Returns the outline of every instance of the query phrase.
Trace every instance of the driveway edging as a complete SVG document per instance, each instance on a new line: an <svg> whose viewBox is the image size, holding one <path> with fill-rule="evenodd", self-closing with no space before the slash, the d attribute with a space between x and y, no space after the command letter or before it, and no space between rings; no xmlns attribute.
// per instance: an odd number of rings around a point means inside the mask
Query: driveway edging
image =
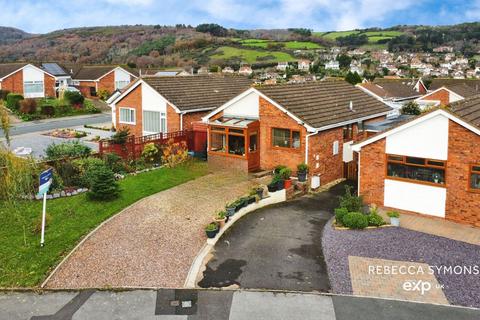
<svg viewBox="0 0 480 320"><path fill-rule="evenodd" d="M265 198L259 201L241 209L233 216L229 220L216 236L212 239L208 239L193 261L184 284L184 288L196 288L196 281L201 270L205 265L204 260L213 249L215 245L224 233L238 220L250 212L255 211L266 206L286 201L286 189L281 190L276 192L270 193L268 198Z"/></svg>

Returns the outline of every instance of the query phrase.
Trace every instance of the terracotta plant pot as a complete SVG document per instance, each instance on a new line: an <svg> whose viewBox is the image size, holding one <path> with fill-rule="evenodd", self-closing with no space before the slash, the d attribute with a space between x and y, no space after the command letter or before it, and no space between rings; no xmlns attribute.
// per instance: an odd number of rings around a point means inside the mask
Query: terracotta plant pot
<svg viewBox="0 0 480 320"><path fill-rule="evenodd" d="M226 221L226 217L222 218L216 217L213 218L214 222L218 223L219 227L222 228L225 226Z"/></svg>
<svg viewBox="0 0 480 320"><path fill-rule="evenodd" d="M288 180L284 180L284 185L285 189L287 189L291 187L292 186L292 182L291 179L286 179Z"/></svg>

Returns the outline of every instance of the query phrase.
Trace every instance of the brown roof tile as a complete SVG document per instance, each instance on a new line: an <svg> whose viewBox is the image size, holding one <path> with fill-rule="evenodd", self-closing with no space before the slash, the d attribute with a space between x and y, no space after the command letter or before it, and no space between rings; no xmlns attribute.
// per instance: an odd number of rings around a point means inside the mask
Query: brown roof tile
<svg viewBox="0 0 480 320"><path fill-rule="evenodd" d="M182 111L198 109L215 109L249 88L253 82L249 79L241 76L198 75L187 77L172 76L158 77L146 77L142 79Z"/></svg>
<svg viewBox="0 0 480 320"><path fill-rule="evenodd" d="M457 115L466 121L480 128L480 94L476 94L478 95L471 96L463 100L458 101L450 104L449 107L450 111Z"/></svg>
<svg viewBox="0 0 480 320"><path fill-rule="evenodd" d="M29 63L8 63L4 64L0 64L0 79L12 73L28 64Z"/></svg>
<svg viewBox="0 0 480 320"><path fill-rule="evenodd" d="M374 80L374 84L380 87L383 92L382 98L397 98L401 99L406 98L417 97L421 95L420 93L415 90L415 86L418 80L419 79L407 79L403 78L399 79L389 79L379 78Z"/></svg>
<svg viewBox="0 0 480 320"><path fill-rule="evenodd" d="M456 84L451 84L445 85L446 88L456 93L465 98L478 94L480 91L476 90L475 88L464 83L458 83Z"/></svg>
<svg viewBox="0 0 480 320"><path fill-rule="evenodd" d="M430 85L428 90L435 90L443 86L454 85L463 84L467 85L476 90L480 92L480 79L462 79L442 78L433 78Z"/></svg>
<svg viewBox="0 0 480 320"><path fill-rule="evenodd" d="M304 121L311 126L315 128L319 128L347 121L353 121L357 119L391 111L390 107L364 92L360 89L344 81L335 80L333 81L319 81L296 84L288 84L265 86L260 86L257 89ZM353 105L353 111L350 110L350 100Z"/></svg>
<svg viewBox="0 0 480 320"><path fill-rule="evenodd" d="M79 80L96 80L100 78L116 68L119 67L118 65L90 65L88 66L82 66L77 70L75 70L75 74L72 77L72 79ZM127 68L120 66L123 69L137 76L138 76L136 72Z"/></svg>

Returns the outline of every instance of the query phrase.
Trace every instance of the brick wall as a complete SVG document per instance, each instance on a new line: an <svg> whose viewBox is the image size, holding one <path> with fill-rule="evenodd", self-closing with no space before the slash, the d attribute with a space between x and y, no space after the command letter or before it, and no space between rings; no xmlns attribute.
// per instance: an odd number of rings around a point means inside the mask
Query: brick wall
<svg viewBox="0 0 480 320"><path fill-rule="evenodd" d="M208 111L204 111L200 112L194 112L188 113L183 115L183 129L186 130L191 130L193 127L193 123L201 121L201 118L208 114L210 112Z"/></svg>
<svg viewBox="0 0 480 320"><path fill-rule="evenodd" d="M19 94L23 95L23 72L24 71L20 70L2 80L2 90L7 90L13 93Z"/></svg>
<svg viewBox="0 0 480 320"><path fill-rule="evenodd" d="M90 89L91 87L96 88L96 82L92 81L80 81L80 85L76 86L80 91L84 97L88 97L88 98L92 97L90 93Z"/></svg>
<svg viewBox="0 0 480 320"><path fill-rule="evenodd" d="M244 173L248 173L248 160L230 156L218 155L210 153L208 155L208 165L210 169L214 171L220 169L235 170Z"/></svg>
<svg viewBox="0 0 480 320"><path fill-rule="evenodd" d="M385 159L385 148L386 140L382 139L363 147L360 153L360 162L359 166L360 178L359 176L360 193L364 198L365 202L371 204L375 204L383 206L384 200L384 184L386 168Z"/></svg>
<svg viewBox="0 0 480 320"><path fill-rule="evenodd" d="M341 127L325 131L323 131L318 134L309 137L309 161L310 169L309 173L313 175L320 175L320 180L322 185L343 177L343 128ZM333 145L335 141L338 141L339 146L337 155L333 155Z"/></svg>
<svg viewBox="0 0 480 320"><path fill-rule="evenodd" d="M103 90L109 91L108 92L109 94L113 93L115 90L115 73L116 72L112 71L99 80L98 85L98 91Z"/></svg>
<svg viewBox="0 0 480 320"><path fill-rule="evenodd" d="M180 114L176 112L176 111L173 107L168 104L167 105L167 131L170 132L180 131Z"/></svg>
<svg viewBox="0 0 480 320"><path fill-rule="evenodd" d="M45 96L48 97L56 97L55 86L55 78L49 75L45 74L44 75L44 86Z"/></svg>
<svg viewBox="0 0 480 320"><path fill-rule="evenodd" d="M136 136L143 136L142 121L142 87L143 86L139 85L122 99L116 103L116 117L117 129L124 127L130 128L130 133ZM135 115L136 125L122 124L119 122L120 108L123 107L133 108L136 110Z"/></svg>
<svg viewBox="0 0 480 320"><path fill-rule="evenodd" d="M469 164L480 164L480 137L469 130L450 120L449 125L449 145L446 175L447 196L446 207L446 218L454 221L472 224L480 227L480 193L472 192L468 190L469 185Z"/></svg>
<svg viewBox="0 0 480 320"><path fill-rule="evenodd" d="M271 169L280 164L286 165L295 171L297 165L305 161L305 141L306 129L290 117L264 99L260 97L259 104L260 128L260 135L259 139L260 145L260 166L262 170ZM272 146L272 128L277 128L290 129L300 131L301 145L299 149L287 148L277 148Z"/></svg>
<svg viewBox="0 0 480 320"><path fill-rule="evenodd" d="M441 89L441 90L426 96L421 99L424 100L438 100L442 106L445 106L449 104L450 102L450 95L449 91L445 90L446 89Z"/></svg>

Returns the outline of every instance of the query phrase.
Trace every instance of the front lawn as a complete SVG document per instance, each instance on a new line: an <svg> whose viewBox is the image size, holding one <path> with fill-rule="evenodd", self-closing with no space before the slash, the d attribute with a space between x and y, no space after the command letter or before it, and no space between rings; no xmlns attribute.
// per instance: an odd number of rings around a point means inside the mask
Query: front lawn
<svg viewBox="0 0 480 320"><path fill-rule="evenodd" d="M39 285L68 252L72 250L79 240L103 221L135 202L145 197L207 174L207 167L206 163L194 161L172 168L164 168L144 173L134 176L129 176L120 182L122 190L121 195L118 199L108 202L93 202L86 199L86 194L47 201L47 212L52 218L45 234L45 248L39 248L40 235L32 232L33 227L40 219L42 205L41 201L27 201L19 203L28 221L27 246L24 245L22 224L4 209L0 201L0 237L1 241L0 250L0 287L29 287Z"/></svg>

